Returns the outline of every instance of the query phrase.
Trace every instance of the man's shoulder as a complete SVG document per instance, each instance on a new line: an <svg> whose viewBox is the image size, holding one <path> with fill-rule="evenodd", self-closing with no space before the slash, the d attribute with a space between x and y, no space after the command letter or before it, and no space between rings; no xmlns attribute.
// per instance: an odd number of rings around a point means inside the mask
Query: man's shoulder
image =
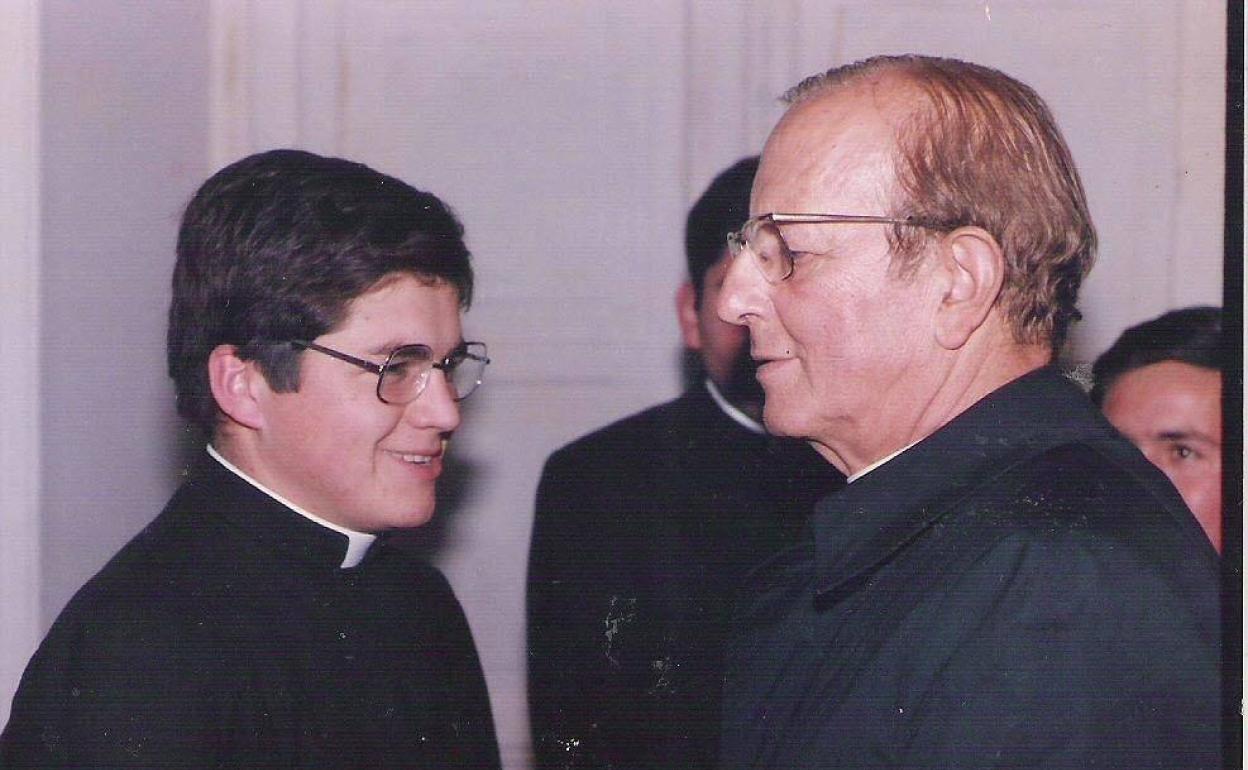
<svg viewBox="0 0 1248 770"><path fill-rule="evenodd" d="M91 622L99 617L129 618L138 619L151 616L155 608L169 608L171 600L183 600L199 593L194 585L204 582L213 571L213 564L223 556L224 535L218 523L210 519L193 520L183 511L172 507L172 500L170 505L120 549L99 571L80 588L62 612L58 622Z"/></svg>
<svg viewBox="0 0 1248 770"><path fill-rule="evenodd" d="M598 458L618 463L620 452L635 453L639 451L654 452L670 445L679 443L675 438L683 433L696 412L706 408L701 402L703 397L694 389L673 400L652 406L613 422L576 439L552 453L547 466L558 466L564 464L582 465L588 460Z"/></svg>
<svg viewBox="0 0 1248 770"><path fill-rule="evenodd" d="M969 560L964 574L981 576L986 582L1002 581L1007 573L1013 576L1008 583L1029 584L1031 598L1049 596L1060 602L1091 601L1129 615L1132 607L1166 607L1190 617L1209 634L1216 627L1218 566L1216 557L1191 513L1156 469L1110 442L1094 441L1058 445L1012 464L959 501L941 525L952 551L936 545L936 553L950 554L950 565Z"/></svg>
<svg viewBox="0 0 1248 770"><path fill-rule="evenodd" d="M1013 512L1016 525L1042 531L1074 527L1121 541L1156 543L1161 536L1177 545L1185 540L1204 545L1196 521L1163 475L1129 446L1106 437L1092 437L1088 440L1065 443L1019 458L995 476L985 480L977 494L979 498L998 503L1001 509Z"/></svg>
<svg viewBox="0 0 1248 770"><path fill-rule="evenodd" d="M58 617L55 627L109 622L169 628L181 617L202 616L211 606L210 597L227 597L255 579L250 570L262 560L249 558L245 541L221 514L225 508L246 508L244 501L253 498L250 487L243 489L233 476L206 474L199 469L186 476L157 516L111 557L100 570L81 587ZM265 513L257 506L256 516Z"/></svg>
<svg viewBox="0 0 1248 770"><path fill-rule="evenodd" d="M1054 370L1043 369L1012 382L936 435L929 448L918 447L913 461L904 468L929 489L925 504L936 510L947 508L976 514L962 522L1038 535L1071 530L1133 547L1163 541L1180 550L1207 545L1196 522L1166 477L1110 426L1081 391Z"/></svg>

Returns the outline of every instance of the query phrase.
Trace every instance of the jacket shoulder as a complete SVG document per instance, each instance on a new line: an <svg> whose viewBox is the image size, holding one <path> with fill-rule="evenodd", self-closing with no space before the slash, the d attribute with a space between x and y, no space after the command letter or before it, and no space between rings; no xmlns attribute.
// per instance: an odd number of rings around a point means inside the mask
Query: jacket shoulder
<svg viewBox="0 0 1248 770"><path fill-rule="evenodd" d="M648 443L652 445L673 434L689 417L691 406L687 395L674 400L653 406L620 419L570 442L554 452L547 461L547 467L556 467L571 463L580 465L588 459L613 456L624 449L633 450Z"/></svg>

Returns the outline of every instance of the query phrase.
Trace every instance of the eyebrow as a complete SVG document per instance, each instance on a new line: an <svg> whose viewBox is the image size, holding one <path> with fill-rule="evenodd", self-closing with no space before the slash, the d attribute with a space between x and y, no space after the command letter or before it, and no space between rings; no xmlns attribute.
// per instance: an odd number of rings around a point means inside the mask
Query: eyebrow
<svg viewBox="0 0 1248 770"><path fill-rule="evenodd" d="M1221 442L1201 432L1196 431L1174 430L1166 430L1156 434L1157 439L1165 441L1200 441L1215 446L1221 446Z"/></svg>
<svg viewBox="0 0 1248 770"><path fill-rule="evenodd" d="M387 341L376 346L366 351L366 355L380 356L384 358L398 348L411 343L407 343L392 341Z"/></svg>
<svg viewBox="0 0 1248 770"><path fill-rule="evenodd" d="M397 349L410 345L423 345L433 351L433 346L424 342L418 342L391 340L380 344L371 349L366 351L366 355L378 356L383 358L387 357ZM444 356L449 355L455 351L461 349L465 346L465 341L462 337L458 342L452 345Z"/></svg>

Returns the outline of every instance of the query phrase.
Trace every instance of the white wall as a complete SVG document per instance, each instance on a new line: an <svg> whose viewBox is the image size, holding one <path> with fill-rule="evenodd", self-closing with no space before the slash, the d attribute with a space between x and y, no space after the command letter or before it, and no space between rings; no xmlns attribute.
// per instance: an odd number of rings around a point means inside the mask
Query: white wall
<svg viewBox="0 0 1248 770"><path fill-rule="evenodd" d="M164 371L164 330L176 227L182 206L207 172L207 14L197 0L164 0L160 3L100 2L86 4L65 0L42 1L42 217L40 310L42 478L43 619L50 623L66 600L114 551L154 516L176 480L178 424L173 417L172 390Z"/></svg>
<svg viewBox="0 0 1248 770"><path fill-rule="evenodd" d="M41 333L42 589L45 623L75 588L160 507L175 481L177 433L163 362L164 316L176 218L185 199L211 169L256 149L288 144L360 159L447 199L465 222L481 286L465 331L489 342L494 363L455 443L461 473L433 535L434 553L466 607L484 661L507 765L522 768L528 753L524 704L523 583L533 493L542 460L556 446L608 420L676 393L678 342L671 297L681 274L684 210L716 171L758 148L780 110L776 97L800 77L871 53L908 50L956 55L1000 67L1036 86L1054 108L1084 175L1104 249L1083 297L1086 320L1075 334L1075 358L1088 359L1104 348L1123 327L1179 304L1220 301L1224 7L1208 0L996 2L953 0L860 0L565 2L561 0L396 3L379 0L186 0L156 4L44 0L42 253Z"/></svg>
<svg viewBox="0 0 1248 770"><path fill-rule="evenodd" d="M38 300L39 256L39 11L37 0L0 4L0 51L6 51L7 65L0 68L0 202L0 494L0 724L8 720L9 698L42 631L39 619L39 430L38 419L39 381L39 313Z"/></svg>

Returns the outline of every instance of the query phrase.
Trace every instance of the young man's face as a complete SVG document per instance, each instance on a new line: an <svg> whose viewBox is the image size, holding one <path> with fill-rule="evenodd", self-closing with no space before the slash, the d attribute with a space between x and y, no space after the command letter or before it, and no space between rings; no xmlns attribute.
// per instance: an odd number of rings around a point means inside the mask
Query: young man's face
<svg viewBox="0 0 1248 770"><path fill-rule="evenodd" d="M404 405L383 404L376 395L378 375L325 355L306 350L301 357L300 384L297 392L265 392L260 399L264 426L254 434L253 466L244 469L274 491L313 514L355 531L372 532L422 525L433 515L435 483L442 470L442 456L448 438L460 423L459 410L442 372L434 369L421 396ZM424 283L411 276L400 274L351 302L345 321L334 330L315 339L315 343L380 364L396 347L413 343L428 345L438 361L462 342L459 301L455 289L444 282Z"/></svg>
<svg viewBox="0 0 1248 770"><path fill-rule="evenodd" d="M1174 361L1166 361L1132 370L1115 379L1104 397L1103 410L1110 422L1136 445L1152 463L1166 473L1198 520L1217 550L1221 552L1222 487L1221 480L1222 417L1221 412L1221 374L1214 370Z"/></svg>

